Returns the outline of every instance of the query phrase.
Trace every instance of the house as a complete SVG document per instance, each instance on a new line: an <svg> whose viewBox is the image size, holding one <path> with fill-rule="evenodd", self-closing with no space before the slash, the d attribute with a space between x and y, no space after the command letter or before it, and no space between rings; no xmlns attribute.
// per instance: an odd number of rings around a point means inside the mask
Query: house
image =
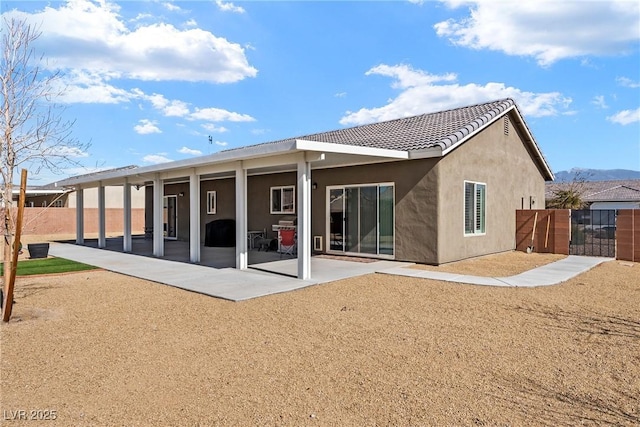
<svg viewBox="0 0 640 427"><path fill-rule="evenodd" d="M188 241L191 262L199 262L207 224L218 219L235 219L236 268L247 269L248 234L262 232L272 236L278 224L295 222L298 244L298 278L310 278L310 252L352 255L435 264L515 249L515 213L517 209L544 208L545 182L553 180L554 176L514 101L503 99L444 111L297 137L234 149L187 160L71 178L59 182L57 186L76 189L81 208L85 189L106 186L123 186L126 199L132 185L146 186L147 227L153 232L153 254L163 257L165 237ZM131 233L125 230L123 251L131 251ZM77 228L77 243L83 243L83 223L79 217ZM103 232L98 246L105 245Z"/></svg>
<svg viewBox="0 0 640 427"><path fill-rule="evenodd" d="M37 186L27 186L25 193L25 207L62 208L76 208L76 195L73 188L64 188L56 183ZM123 186L105 187L105 202L106 208L123 208ZM84 195L84 208L98 208L98 187L94 187L86 191ZM132 194L132 208L144 208L145 204L144 200L145 192L138 187ZM14 202L18 201L20 190L19 185L14 185L12 193ZM137 166L130 165L125 167L113 169L104 172L113 172L136 168ZM94 173L75 177L81 179L96 174Z"/></svg>
<svg viewBox="0 0 640 427"><path fill-rule="evenodd" d="M546 186L545 199L550 201L558 191L573 188L580 193L581 198L591 210L632 209L640 209L640 179L632 179L630 180L618 180L596 181L549 183Z"/></svg>

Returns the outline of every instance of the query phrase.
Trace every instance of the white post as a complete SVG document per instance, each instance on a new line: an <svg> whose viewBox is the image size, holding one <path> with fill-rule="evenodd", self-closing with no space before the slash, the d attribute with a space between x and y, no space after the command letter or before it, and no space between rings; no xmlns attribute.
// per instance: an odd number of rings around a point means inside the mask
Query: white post
<svg viewBox="0 0 640 427"><path fill-rule="evenodd" d="M106 218L105 195L105 188L102 184L102 182L99 182L98 191L98 248L106 248Z"/></svg>
<svg viewBox="0 0 640 427"><path fill-rule="evenodd" d="M84 244L84 189L79 186L76 189L76 244L80 245Z"/></svg>
<svg viewBox="0 0 640 427"><path fill-rule="evenodd" d="M239 164L236 168L235 178L236 196L236 269L248 269L247 239L247 172L241 161Z"/></svg>
<svg viewBox="0 0 640 427"><path fill-rule="evenodd" d="M132 252L132 234L131 230L132 222L132 213L131 190L131 186L125 177L125 182L123 188L123 252Z"/></svg>
<svg viewBox="0 0 640 427"><path fill-rule="evenodd" d="M153 181L153 255L157 257L164 257L164 230L163 217L164 195L163 180L156 176Z"/></svg>
<svg viewBox="0 0 640 427"><path fill-rule="evenodd" d="M297 277L303 280L311 278L311 168L310 163L306 159L298 160L297 169L297 246L298 272Z"/></svg>
<svg viewBox="0 0 640 427"><path fill-rule="evenodd" d="M190 261L193 263L199 263L201 259L200 234L201 234L200 215L200 176L195 173L195 168L190 175L189 192L190 202L190 237L189 241L190 251Z"/></svg>

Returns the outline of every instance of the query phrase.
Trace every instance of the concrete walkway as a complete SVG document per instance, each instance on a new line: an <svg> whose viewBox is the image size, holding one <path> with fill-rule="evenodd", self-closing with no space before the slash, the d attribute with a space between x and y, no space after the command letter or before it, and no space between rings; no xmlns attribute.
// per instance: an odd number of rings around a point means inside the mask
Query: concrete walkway
<svg viewBox="0 0 640 427"><path fill-rule="evenodd" d="M570 255L566 258L525 272L517 275L506 277L483 277L408 268L398 268L386 269L380 273L437 280L478 285L516 287L531 287L555 285L566 281L592 268L601 263L613 260L612 258L577 256Z"/></svg>
<svg viewBox="0 0 640 427"><path fill-rule="evenodd" d="M379 261L368 263L362 263L313 257L311 267L313 279L309 280L300 280L295 277L297 270L297 259L286 259L269 263L257 264L265 272L252 269L240 271L234 268L219 268L119 252L66 243L51 243L49 254L55 256L93 265L111 271L227 300L238 301L299 289L313 285L376 272L412 264L388 261ZM294 277L287 277L291 273Z"/></svg>
<svg viewBox="0 0 640 427"><path fill-rule="evenodd" d="M219 268L119 252L72 244L52 243L49 251L51 255L89 264L111 271L215 297L233 301L240 301L278 293L286 292L314 285L372 273L379 273L479 285L521 287L530 287L554 285L570 279L586 271L603 262L613 260L609 258L578 256L571 256L556 262L510 277L484 277L464 275L408 268L412 263L388 261L358 262L312 257L312 280L300 280L294 277L297 270L297 258L254 265L260 269L239 270L232 268Z"/></svg>

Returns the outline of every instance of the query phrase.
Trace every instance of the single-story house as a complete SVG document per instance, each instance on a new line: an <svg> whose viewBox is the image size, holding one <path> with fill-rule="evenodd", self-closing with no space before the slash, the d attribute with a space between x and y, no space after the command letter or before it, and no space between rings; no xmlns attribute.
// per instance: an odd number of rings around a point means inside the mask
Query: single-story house
<svg viewBox="0 0 640 427"><path fill-rule="evenodd" d="M76 208L76 194L73 188L65 188L55 183L33 186L27 186L25 193L25 207L62 208ZM105 204L106 208L123 208L124 199L122 186L105 187ZM84 193L84 208L98 208L98 187L88 188ZM132 189L132 208L145 208L145 192L143 188ZM20 189L19 185L14 185L13 190L13 199L16 203L19 199ZM112 169L107 172L120 171L137 167L132 165L121 168ZM95 173L75 177L79 179L95 174Z"/></svg>
<svg viewBox="0 0 640 427"><path fill-rule="evenodd" d="M435 264L515 249L515 213L517 209L544 208L545 182L553 180L554 175L513 99L504 99L444 111L308 135L223 151L205 156L162 164L72 178L59 182L57 186L73 188L77 191L78 208L82 208L83 190L95 187L124 186L125 201L132 185L147 186L147 227L152 231L154 256L163 256L165 237L189 241L190 261L199 262L207 224L218 219L235 220L236 268L247 269L248 235L256 230L271 234L278 224L295 224L298 244L298 278L311 278L310 261L312 252L370 257ZM84 243L82 217L77 221L77 243ZM131 233L125 230L123 250L131 251ZM98 246L105 247L103 233Z"/></svg>
<svg viewBox="0 0 640 427"><path fill-rule="evenodd" d="M631 209L640 209L640 179L633 179L629 180L615 180L574 182L550 183L546 184L546 191L545 198L547 201L552 199L558 191L573 188L580 193L581 198L587 205L589 209L594 210Z"/></svg>

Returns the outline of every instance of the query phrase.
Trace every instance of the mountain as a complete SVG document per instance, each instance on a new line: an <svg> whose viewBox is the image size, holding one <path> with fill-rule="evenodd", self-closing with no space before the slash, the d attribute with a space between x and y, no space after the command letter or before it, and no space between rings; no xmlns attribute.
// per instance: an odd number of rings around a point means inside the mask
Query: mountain
<svg viewBox="0 0 640 427"><path fill-rule="evenodd" d="M636 179L640 179L640 171L621 169L602 170L596 169L572 168L571 170L555 172L555 182L569 182L578 179L589 181L625 180Z"/></svg>

